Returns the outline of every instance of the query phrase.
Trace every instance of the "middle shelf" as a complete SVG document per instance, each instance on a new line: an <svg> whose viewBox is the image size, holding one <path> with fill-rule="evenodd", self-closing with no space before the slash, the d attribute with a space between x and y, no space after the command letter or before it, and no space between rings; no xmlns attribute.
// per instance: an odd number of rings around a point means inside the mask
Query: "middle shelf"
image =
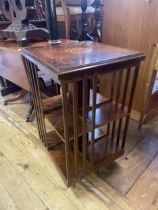
<svg viewBox="0 0 158 210"><path fill-rule="evenodd" d="M95 126L96 134L98 131L96 129L101 127L112 122L120 119L127 116L128 114L127 110L125 109L121 109L121 105L117 105L113 102L109 101L105 103L101 102L102 103L100 107L96 108ZM45 117L53 126L62 139L64 139L63 117L62 103L62 99L61 96L56 96L58 97L54 97L47 99L43 100L43 107L49 107L48 111L45 111ZM68 127L69 131L70 139L73 138L74 131L73 124L73 111L72 106L68 105L67 107L68 115ZM91 133L92 117L92 110L89 110L87 114L87 131ZM78 113L78 136L82 135L82 112L81 109ZM51 103L52 107L50 105Z"/></svg>

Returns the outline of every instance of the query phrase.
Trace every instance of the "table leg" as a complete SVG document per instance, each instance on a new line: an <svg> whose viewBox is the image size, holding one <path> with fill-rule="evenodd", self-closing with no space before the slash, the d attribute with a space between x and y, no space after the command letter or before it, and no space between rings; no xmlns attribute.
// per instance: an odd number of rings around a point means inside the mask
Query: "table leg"
<svg viewBox="0 0 158 210"><path fill-rule="evenodd" d="M30 91L29 94L29 106L26 117L26 122L30 122L33 114L34 108L33 100L32 99L32 95Z"/></svg>
<svg viewBox="0 0 158 210"><path fill-rule="evenodd" d="M10 102L15 102L21 99L28 94L28 91L27 91L23 89L20 91L20 94L13 98L5 100L4 103L4 105L6 105Z"/></svg>
<svg viewBox="0 0 158 210"><path fill-rule="evenodd" d="M3 78L3 77L0 76L0 84L3 88L4 87L6 86L5 81Z"/></svg>

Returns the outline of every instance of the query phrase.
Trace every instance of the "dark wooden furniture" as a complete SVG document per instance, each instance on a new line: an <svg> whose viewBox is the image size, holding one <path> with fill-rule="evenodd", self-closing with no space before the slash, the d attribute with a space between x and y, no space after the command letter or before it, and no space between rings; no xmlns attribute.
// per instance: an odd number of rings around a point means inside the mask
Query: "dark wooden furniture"
<svg viewBox="0 0 158 210"><path fill-rule="evenodd" d="M98 43L88 42L63 41L60 45L41 47L34 47L23 49L22 54L33 97L36 114L39 136L42 141L55 161L62 176L66 182L68 187L79 178L112 162L124 154L125 143L132 105L138 74L140 62L144 59L144 55L141 53ZM39 69L44 72L61 85L61 89L62 95L44 100L42 100L40 95L37 70ZM105 97L97 92L97 80L107 76L111 75L111 85L109 97ZM53 126L52 131L47 131L45 123L46 118ZM123 91L122 93L120 87L124 75L126 78ZM115 84L115 80L117 73L119 76L119 83ZM129 84L129 80L132 76L132 84ZM46 107L49 107L49 110L45 112ZM131 93L127 96L127 90ZM114 100L114 94L116 94L116 100ZM127 104L125 107L125 100Z"/></svg>
<svg viewBox="0 0 158 210"><path fill-rule="evenodd" d="M88 4L86 0L56 0L56 7L57 21L60 22L64 22L65 26L65 38L69 39L73 39L86 40L86 39L95 40L101 41L101 30L102 8L102 1L98 0L91 1L92 4ZM37 16L40 21L45 20L45 1L43 0L34 0L34 5L37 12ZM58 27L60 32L61 31L61 27Z"/></svg>
<svg viewBox="0 0 158 210"><path fill-rule="evenodd" d="M137 89L133 105L132 117L136 120L139 121L140 116L140 112L144 110L144 99L145 95L146 83L148 83L148 77L150 69L150 63L152 56L153 49L153 45L158 42L158 1L146 0L147 1L135 0L130 1L124 0L104 0L103 19L103 40L102 38L103 43L130 49L134 49L143 52L146 56L145 60L141 66L137 84ZM104 93L108 88L108 80L104 82L107 84L104 88Z"/></svg>
<svg viewBox="0 0 158 210"><path fill-rule="evenodd" d="M22 49L17 45L15 41L8 41L4 42L0 42L0 76L1 76L10 81L11 81L17 85L28 91L30 90L30 89L26 75L23 65L20 55L20 52L18 52Z"/></svg>
<svg viewBox="0 0 158 210"><path fill-rule="evenodd" d="M11 25L4 29L0 31L0 40L4 40L10 38L15 39L20 46L25 46L27 45L29 40L38 40L42 41L48 39L48 32L46 29L42 28L37 28L34 24L30 24L30 20L34 19L36 13L33 4L34 6L34 1L32 0L6 0L2 0L1 3L1 8L2 12L7 19L11 21Z"/></svg>
<svg viewBox="0 0 158 210"><path fill-rule="evenodd" d="M24 2L24 0L20 1L12 1L2 0L0 4L0 40L6 39L11 37L18 40L18 36L19 37L23 39L21 43L24 42L25 44L27 43L26 36L30 31L28 33L29 26L32 26L32 22L35 26L32 29L31 34L33 30L35 35L37 35L37 30L38 32L40 31L36 29L39 28L44 27L42 28L46 28L46 24L45 21L41 21L37 20L37 14L34 7L33 8L34 1L32 0ZM1 94L4 96L9 94L10 93L20 90L21 85L20 87L11 82L12 80L4 80L6 79L1 77L1 83L3 88L1 88ZM37 40L40 37L40 34L38 34L38 38L36 36ZM14 82L15 77L13 74L13 80ZM7 45L6 43L4 44L1 43L1 45ZM11 73L10 75L8 74L7 76L11 77ZM13 100L9 100L11 101L15 101L14 97ZM7 47L10 49L11 45ZM5 71L7 72L10 71L12 72L12 70ZM17 98L16 96L16 100L18 100L19 96ZM26 90L22 92L26 93ZM42 29L41 29L40 32L44 30ZM19 75L23 74L21 73L21 71ZM35 40L35 36L33 37ZM23 96L23 94L19 97ZM22 85L25 86L25 84Z"/></svg>
<svg viewBox="0 0 158 210"><path fill-rule="evenodd" d="M153 117L157 111L158 105L158 83L157 79L158 75L158 44L155 44L153 48L153 53L149 68L148 73L148 79L147 79L145 88L144 93L144 97L142 109L140 113L139 128L140 129L142 128L143 122L148 120L148 119Z"/></svg>
<svg viewBox="0 0 158 210"><path fill-rule="evenodd" d="M4 101L5 106L6 105L10 102L14 102L23 98L30 90L30 88L23 64L20 53L21 49L22 48L18 46L15 41L6 41L4 42L0 42L0 76L9 81L10 81L21 88L22 88L20 94L15 97ZM27 120L28 122L30 118L33 110L32 104L30 104L29 109L27 115ZM47 45L47 42L42 42L40 43L35 43L31 45L39 46L43 46Z"/></svg>
<svg viewBox="0 0 158 210"><path fill-rule="evenodd" d="M8 81L15 85L17 85L19 88L18 90L14 88L12 86L12 91L15 89L14 93L20 90L20 88L22 89L18 95L12 98L4 100L4 105L17 101L21 99L30 92L30 88L26 74L23 63L21 59L21 55L20 52L22 48L17 45L15 41L3 41L5 42L0 42L0 80L2 87L6 87L5 82ZM58 91L58 86L51 80L44 75L39 72L39 76L40 88L43 94L43 95L48 96L56 95ZM33 110L32 100L31 96L30 99L29 107L26 118L26 121L29 122L31 118ZM36 42L29 45L30 46L46 46L47 42ZM2 88L3 92L6 92L6 89L10 92L7 94L11 93L10 89L8 87L3 90Z"/></svg>
<svg viewBox="0 0 158 210"><path fill-rule="evenodd" d="M11 100L6 101L6 105L8 101L9 102L13 102L20 99L25 96L30 89L23 65L19 52L18 52L20 49L14 41L9 41L11 42L1 42L0 45L0 76L7 80L11 81L12 82L22 88L20 95L18 95L14 98L10 99Z"/></svg>

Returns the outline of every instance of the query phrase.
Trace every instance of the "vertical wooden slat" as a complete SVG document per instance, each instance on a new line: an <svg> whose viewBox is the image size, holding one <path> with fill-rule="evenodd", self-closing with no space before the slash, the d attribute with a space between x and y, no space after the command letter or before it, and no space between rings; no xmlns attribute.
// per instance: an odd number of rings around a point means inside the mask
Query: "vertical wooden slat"
<svg viewBox="0 0 158 210"><path fill-rule="evenodd" d="M79 150L78 135L78 118L79 120L78 113L78 84L76 80L73 80L73 119L74 135L74 151L75 167L75 176L78 176L79 168L79 153L78 148Z"/></svg>
<svg viewBox="0 0 158 210"><path fill-rule="evenodd" d="M110 101L113 101L114 97L114 93L115 83L116 76L116 72L113 72L112 75L112 79L111 88L110 97ZM110 133L110 123L108 123L107 128L107 135L111 134Z"/></svg>
<svg viewBox="0 0 158 210"><path fill-rule="evenodd" d="M122 83L123 71L124 70L120 70L119 72L118 81L117 91L116 96L116 103L117 107L119 103L120 93L122 91L120 91Z"/></svg>
<svg viewBox="0 0 158 210"><path fill-rule="evenodd" d="M116 71L112 73L112 80L111 87L110 100L113 101L114 97L114 93L115 83L116 75Z"/></svg>
<svg viewBox="0 0 158 210"><path fill-rule="evenodd" d="M113 143L115 135L116 123L116 121L114 121L113 124L112 129L111 142L112 143Z"/></svg>
<svg viewBox="0 0 158 210"><path fill-rule="evenodd" d="M31 89L33 102L35 109L36 116L38 129L40 139L43 140L41 129L40 124L38 122L38 117L39 119L38 114L38 110L36 109L36 105L35 92L34 88L32 75L30 67L29 62L28 60L24 58L25 59L23 59L26 71L26 72L30 86Z"/></svg>
<svg viewBox="0 0 158 210"><path fill-rule="evenodd" d="M41 101L41 98L38 98L38 91L36 83L36 79L35 74L34 64L33 64L30 62L28 62L29 68L30 69L31 81L33 89L32 94L33 92L34 106L35 104L36 117L38 126L40 131L41 139L45 144L45 136L43 132L43 127L41 121L41 115L40 110L39 106L40 108L40 102L38 101Z"/></svg>
<svg viewBox="0 0 158 210"><path fill-rule="evenodd" d="M86 76L83 79L83 95L82 93L83 97L82 102L83 103L82 108L82 130L83 134L82 141L82 149L83 157L82 161L83 167L83 171L87 170L86 169L87 155L87 143L88 139L87 134L87 122L88 106L87 102L88 100L88 80Z"/></svg>
<svg viewBox="0 0 158 210"><path fill-rule="evenodd" d="M23 63L25 68L26 74L29 82L31 94L30 98L31 96L32 98L32 102L35 110L35 102L33 90L33 86L31 76L30 69L28 63L29 62L26 58L22 56ZM42 138L41 131L40 131L38 123L37 124L39 137L42 141ZM35 112L36 114L36 109Z"/></svg>
<svg viewBox="0 0 158 210"><path fill-rule="evenodd" d="M91 130L92 128L91 133L91 137L90 152L90 162L92 168L94 165L94 149L95 133L95 127L96 111L96 102L97 86L97 77L94 73L93 78L93 93L92 108L92 123Z"/></svg>
<svg viewBox="0 0 158 210"><path fill-rule="evenodd" d="M48 149L48 145L46 135L46 129L45 125L44 116L42 104L42 102L40 90L38 79L38 77L37 70L38 72L37 66L36 66L32 64L34 69L34 74L35 82L37 93L37 97L39 109L40 117L39 119L41 124L41 127L43 135L43 140L45 144L45 147L46 145Z"/></svg>
<svg viewBox="0 0 158 210"><path fill-rule="evenodd" d="M119 121L117 135L116 146L120 145L119 144L121 131L122 125L122 117Z"/></svg>
<svg viewBox="0 0 158 210"><path fill-rule="evenodd" d="M125 83L123 95L122 104L121 109L124 109L125 104L126 100L128 85L130 76L131 68L128 68L127 70Z"/></svg>
<svg viewBox="0 0 158 210"><path fill-rule="evenodd" d="M130 114L132 106L133 99L135 91L137 81L139 70L139 65L135 67L134 73L134 77L133 79L131 91L129 100L128 109L128 113L129 113L127 117L126 118L124 130L122 142L122 149L124 148L126 139L127 131L130 118Z"/></svg>
<svg viewBox="0 0 158 210"><path fill-rule="evenodd" d="M128 86L130 75L131 68L128 68L126 74L126 76L124 88L122 102L121 109L124 110L126 99L127 94ZM118 146L119 145L120 137L121 132L122 124L123 119L121 119L120 118L118 127L117 138L116 145Z"/></svg>
<svg viewBox="0 0 158 210"><path fill-rule="evenodd" d="M123 74L123 70L121 70L119 71L118 82L116 94L116 110L118 108L120 96L120 92L122 83ZM116 121L114 121L113 124L112 129L111 142L113 143L115 135L116 125ZM120 133L119 135L120 132L118 132L117 135L117 142L119 137ZM120 121L120 125L121 127L121 123ZM118 145L118 142L117 143Z"/></svg>
<svg viewBox="0 0 158 210"><path fill-rule="evenodd" d="M68 118L68 102L67 98L68 88L68 84L64 81L62 79L61 83L62 93L63 110L63 121L64 131L65 147L65 154L66 168L67 184L67 186L70 186L71 179L70 168L70 148L69 135Z"/></svg>

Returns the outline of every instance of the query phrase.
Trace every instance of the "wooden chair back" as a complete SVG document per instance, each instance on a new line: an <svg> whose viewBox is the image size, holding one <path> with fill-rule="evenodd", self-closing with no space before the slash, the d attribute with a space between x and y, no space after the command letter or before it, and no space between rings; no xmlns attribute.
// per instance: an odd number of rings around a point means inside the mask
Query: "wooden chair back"
<svg viewBox="0 0 158 210"><path fill-rule="evenodd" d="M156 44L155 44L153 48L153 52L149 68L149 71L146 83L144 98L142 108L140 115L139 125L138 128L141 129L143 124L143 122L145 118L145 117L148 113L150 101L151 98L154 85L154 84L158 70L158 43Z"/></svg>
<svg viewBox="0 0 158 210"><path fill-rule="evenodd" d="M82 11L85 11L87 7L87 5L91 5L94 1L95 0L75 0L77 1L69 0L56 0L56 7L62 7L63 10L63 14L57 14L57 21L60 22L64 22L65 24L65 37L68 39L70 39L70 23L74 21L76 22L76 27L80 37L81 33L81 20ZM37 12L37 15L39 20L45 20L45 1L43 0L34 0L34 6ZM79 9L79 11L81 10L81 13L79 14L71 14L70 9L71 6L78 7L78 6L82 8L83 9ZM91 25L89 22L92 21L92 22L91 32L94 28L94 17L92 18L91 16L95 16L91 14L90 13L88 21L89 25Z"/></svg>
<svg viewBox="0 0 158 210"><path fill-rule="evenodd" d="M57 21L60 22L64 22L65 24L65 35L67 39L70 39L70 14L67 4L66 0L56 0L56 6L59 6L63 8L63 15L57 15ZM37 12L38 19L40 20L44 20L46 19L45 14L45 1L43 0L34 0L34 6Z"/></svg>

